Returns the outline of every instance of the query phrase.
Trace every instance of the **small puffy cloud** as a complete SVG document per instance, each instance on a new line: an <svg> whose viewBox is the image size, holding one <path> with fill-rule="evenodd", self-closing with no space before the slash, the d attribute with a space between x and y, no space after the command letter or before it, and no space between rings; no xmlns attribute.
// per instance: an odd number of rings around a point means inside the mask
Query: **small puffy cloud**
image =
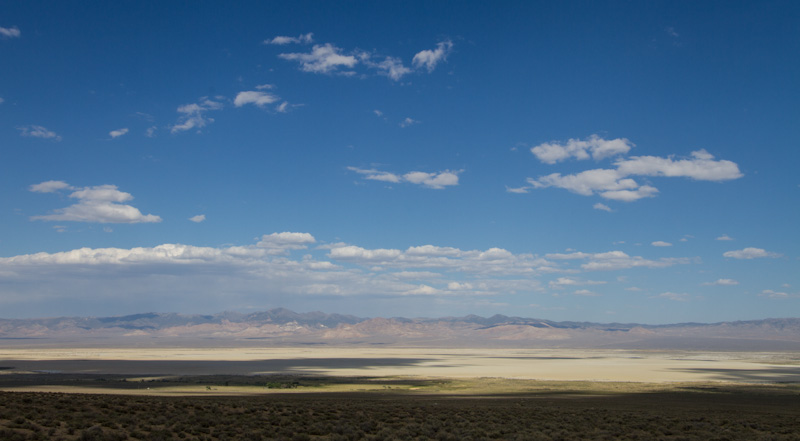
<svg viewBox="0 0 800 441"><path fill-rule="evenodd" d="M735 240L726 234L724 234L716 238L716 240L721 241L730 241Z"/></svg>
<svg viewBox="0 0 800 441"><path fill-rule="evenodd" d="M642 185L632 178L636 176L661 177L681 177L696 180L713 181L717 182L740 178L742 174L735 163L725 160L715 160L713 155L704 150L691 152L690 158L677 160L671 157L640 156L615 160L613 169L593 169L569 175L554 173L534 179L527 178L529 186L506 190L524 194L530 189L554 187L563 189L585 196L598 195L606 199L629 202L658 195L658 189L650 185ZM531 149L532 153L543 162L553 164L570 158L583 159L593 158L597 160L612 156L626 154L633 145L628 139L620 138L609 141L594 135L586 140L570 139L566 144L552 143L542 144Z"/></svg>
<svg viewBox="0 0 800 441"><path fill-rule="evenodd" d="M373 110L373 112L376 116L381 117L383 116L383 112L379 110Z"/></svg>
<svg viewBox="0 0 800 441"><path fill-rule="evenodd" d="M770 258L776 258L781 256L781 254L770 252L759 248L749 247L741 250L730 251L723 253L724 257L740 259Z"/></svg>
<svg viewBox="0 0 800 441"><path fill-rule="evenodd" d="M420 185L434 189L442 189L446 187L458 185L459 181L458 175L461 171L454 171L448 170L432 173L417 171L413 171L402 175L373 169L362 169L355 167L348 167L348 169L364 176L364 179L395 183L410 183Z"/></svg>
<svg viewBox="0 0 800 441"><path fill-rule="evenodd" d="M155 132L156 132L157 128L156 126L152 126L148 128L147 128L145 132L145 136L149 138L151 138L155 136Z"/></svg>
<svg viewBox="0 0 800 441"><path fill-rule="evenodd" d="M438 43L436 49L430 50L424 50L417 53L412 60L412 64L417 68L425 68L428 72L432 72L439 63L446 60L453 47L453 43L449 39Z"/></svg>
<svg viewBox="0 0 800 441"><path fill-rule="evenodd" d="M260 91L243 91L238 93L234 100L234 105L237 107L241 107L247 104L252 104L262 108L267 105L274 103L280 99L278 96L268 93Z"/></svg>
<svg viewBox="0 0 800 441"><path fill-rule="evenodd" d="M610 212L614 211L608 206L604 204L600 203L595 203L593 206L594 209L599 210Z"/></svg>
<svg viewBox="0 0 800 441"><path fill-rule="evenodd" d="M764 289L759 295L759 296L768 298L773 299L781 299L796 298L800 298L800 294L793 294L771 290L769 289Z"/></svg>
<svg viewBox="0 0 800 441"><path fill-rule="evenodd" d="M659 247L671 247L672 245L673 244L663 241L655 241L651 243L652 246Z"/></svg>
<svg viewBox="0 0 800 441"><path fill-rule="evenodd" d="M573 293L576 295L583 296L599 296L599 294L598 294L586 289L579 289L581 290L577 290Z"/></svg>
<svg viewBox="0 0 800 441"><path fill-rule="evenodd" d="M582 280L578 280L570 278L565 277L561 277L549 282L549 287L553 289L562 289L567 286L597 285L607 284L605 281Z"/></svg>
<svg viewBox="0 0 800 441"><path fill-rule="evenodd" d="M342 55L341 49L328 43L321 45L314 45L310 53L284 53L277 55L283 59L300 62L301 70L306 72L327 74L339 72L339 67L352 68L358 63L358 59L351 55Z"/></svg>
<svg viewBox="0 0 800 441"><path fill-rule="evenodd" d="M655 176L670 177L684 177L696 180L721 181L736 179L743 176L736 163L726 160L714 160L714 156L704 150L700 150L691 153L691 158L675 160L671 157L666 158L650 156L640 156L616 161L617 170L623 175Z"/></svg>
<svg viewBox="0 0 800 441"><path fill-rule="evenodd" d="M271 39L263 41L263 44L277 45L296 44L309 44L313 42L313 33L306 33L308 34L303 34L297 37L281 36L277 36Z"/></svg>
<svg viewBox="0 0 800 441"><path fill-rule="evenodd" d="M37 192L53 192L63 189L70 189L74 190L68 197L79 200L76 204L63 208L55 210L54 214L34 216L30 220L87 222L98 223L146 223L161 222L161 217L152 214L144 215L137 208L122 203L133 199L133 195L118 190L117 186L111 185L77 188L72 187L60 181L49 181L30 186L30 191Z"/></svg>
<svg viewBox="0 0 800 441"><path fill-rule="evenodd" d="M382 62L373 62L366 59L364 62L367 66L378 70L379 74L384 75L395 81L399 81L403 76L413 72L412 70L404 66L402 62L399 58L387 56Z"/></svg>
<svg viewBox="0 0 800 441"><path fill-rule="evenodd" d="M52 181L47 181L37 184L31 185L28 190L32 192L43 193L52 193L61 190L74 188L65 182L61 181L50 180Z"/></svg>
<svg viewBox="0 0 800 441"><path fill-rule="evenodd" d="M285 101L283 102L277 106L276 106L275 110L280 113L286 113L289 105L289 103Z"/></svg>
<svg viewBox="0 0 800 441"><path fill-rule="evenodd" d="M111 131L109 134L112 138L117 138L124 135L128 133L129 129L127 128L122 128L120 129Z"/></svg>
<svg viewBox="0 0 800 441"><path fill-rule="evenodd" d="M0 27L0 36L4 37L5 38L18 38L21 36L21 32L17 26L13 26L10 28Z"/></svg>
<svg viewBox="0 0 800 441"><path fill-rule="evenodd" d="M657 260L652 260L646 259L640 256L631 256L621 251L610 251L602 253L593 253L575 252L567 254L558 253L545 255L546 258L557 260L587 260L586 263L581 264L581 268L588 271L604 271L634 268L663 268L679 264L686 264L691 261L686 258L664 258Z"/></svg>
<svg viewBox="0 0 800 441"><path fill-rule="evenodd" d="M203 214L199 214L201 215L196 215L187 219L191 221L192 222L199 223L204 221L206 220L206 216Z"/></svg>
<svg viewBox="0 0 800 441"><path fill-rule="evenodd" d="M594 169L571 175L563 175L555 173L535 179L527 179L532 188L542 188L553 187L562 188L574 193L586 196L597 194L606 199L629 202L648 197L652 197L659 193L657 189L648 185L639 185L634 179L624 178L615 170L607 169Z"/></svg>
<svg viewBox="0 0 800 441"><path fill-rule="evenodd" d="M732 279L718 279L717 281L713 282L707 282L702 284L705 286L711 286L715 285L720 286L732 286L737 285L740 283L736 280Z"/></svg>
<svg viewBox="0 0 800 441"><path fill-rule="evenodd" d="M200 102L183 105L178 107L177 111L180 115L178 122L170 128L172 134L193 129L199 129L214 121L214 119L206 116L206 112L222 109L224 104L205 98L201 98Z"/></svg>
<svg viewBox="0 0 800 441"><path fill-rule="evenodd" d="M651 297L653 298L661 298L673 301L679 301L684 302L689 300L689 295L685 293L679 293L665 292Z"/></svg>
<svg viewBox="0 0 800 441"><path fill-rule="evenodd" d="M407 117L405 119L398 124L401 128L404 128L420 123L420 121L412 119L413 118Z"/></svg>
<svg viewBox="0 0 800 441"><path fill-rule="evenodd" d="M613 156L627 153L635 145L625 138L620 138L609 140L603 139L596 135L592 135L587 140L570 139L564 144L554 142L550 143L544 143L531 148L531 152L542 162L549 164L553 164L571 158L582 160L591 158L598 160Z"/></svg>
<svg viewBox="0 0 800 441"><path fill-rule="evenodd" d="M290 250L295 250L306 249L311 244L316 243L316 239L309 233L290 232L283 232L279 233L273 233L269 235L263 235L256 246L266 250L268 254L286 254Z"/></svg>
<svg viewBox="0 0 800 441"><path fill-rule="evenodd" d="M61 141L62 137L42 126L36 125L30 125L28 126L18 127L18 130L20 130L20 135L26 137L32 137L46 139L52 139L56 141Z"/></svg>

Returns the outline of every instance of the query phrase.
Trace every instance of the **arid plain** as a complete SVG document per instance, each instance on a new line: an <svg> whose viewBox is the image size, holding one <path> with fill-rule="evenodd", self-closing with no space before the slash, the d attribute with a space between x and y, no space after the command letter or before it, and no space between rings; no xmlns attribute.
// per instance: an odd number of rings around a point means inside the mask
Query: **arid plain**
<svg viewBox="0 0 800 441"><path fill-rule="evenodd" d="M664 383L677 382L800 383L800 352L728 352L547 349L514 349L496 348L466 349L395 347L378 348L351 346L346 347L156 348L0 348L0 371L5 376L16 374L74 374L125 376L148 378L218 375L241 376L273 376L277 375L376 378L398 377L427 379L436 378L458 379L477 378L495 378L520 380ZM26 387L11 386L2 384L2 390L65 390L62 386L40 384Z"/></svg>

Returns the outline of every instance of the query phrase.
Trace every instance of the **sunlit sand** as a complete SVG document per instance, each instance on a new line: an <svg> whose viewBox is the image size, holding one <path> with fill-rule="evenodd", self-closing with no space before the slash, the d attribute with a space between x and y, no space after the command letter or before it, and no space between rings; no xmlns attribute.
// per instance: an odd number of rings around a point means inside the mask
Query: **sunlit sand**
<svg viewBox="0 0 800 441"><path fill-rule="evenodd" d="M254 375L287 374L368 377L410 376L436 378L497 378L575 381L682 382L702 381L751 382L800 382L800 353L710 352L669 351L657 352L617 350L587 350L475 349L314 347L310 348L202 348L38 349L0 349L0 372L44 372L143 375Z"/></svg>

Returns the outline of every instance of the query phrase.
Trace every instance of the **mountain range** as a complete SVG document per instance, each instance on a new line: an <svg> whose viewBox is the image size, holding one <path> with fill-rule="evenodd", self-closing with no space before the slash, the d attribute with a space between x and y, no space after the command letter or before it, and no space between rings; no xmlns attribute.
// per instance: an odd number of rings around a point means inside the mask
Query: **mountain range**
<svg viewBox="0 0 800 441"><path fill-rule="evenodd" d="M430 318L368 318L319 312L298 313L281 308L251 313L224 312L211 315L192 315L173 313L148 313L110 317L71 317L20 319L0 319L0 345L23 346L72 344L103 345L233 345L237 346L311 344L346 345L402 345L452 347L497 347L587 348L788 351L800 350L800 318L778 318L758 320L711 323L685 323L661 325L557 321L500 315Z"/></svg>

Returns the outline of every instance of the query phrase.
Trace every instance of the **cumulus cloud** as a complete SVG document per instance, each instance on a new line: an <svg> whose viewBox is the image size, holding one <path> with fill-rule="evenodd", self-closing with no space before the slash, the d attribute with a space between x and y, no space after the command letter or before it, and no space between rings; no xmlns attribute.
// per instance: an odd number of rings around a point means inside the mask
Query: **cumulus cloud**
<svg viewBox="0 0 800 441"><path fill-rule="evenodd" d="M535 179L529 178L528 183L534 188L541 188L554 187L561 188L580 195L589 196L596 194L606 199L629 202L648 197L654 197L659 191L650 185L641 185L633 179L622 177L616 170L606 169L594 169L571 175L563 175L555 173Z"/></svg>
<svg viewBox="0 0 800 441"><path fill-rule="evenodd" d="M555 280L549 282L549 287L555 289L561 289L567 286L595 285L607 284L605 281L581 280L577 280L572 278L564 277L560 277Z"/></svg>
<svg viewBox="0 0 800 441"><path fill-rule="evenodd" d="M655 241L651 243L652 246L659 247L671 247L672 245L673 244L663 241Z"/></svg>
<svg viewBox="0 0 800 441"><path fill-rule="evenodd" d="M633 157L616 161L617 170L624 176L630 175L672 177L683 177L696 180L715 181L725 181L739 178L743 176L736 163L726 160L714 160L714 156L702 149L691 153L691 158L676 160L671 157L666 158L651 156L645 156Z"/></svg>
<svg viewBox="0 0 800 441"><path fill-rule="evenodd" d="M13 26L10 28L0 27L0 36L4 37L5 38L18 38L21 36L21 32L17 26Z"/></svg>
<svg viewBox="0 0 800 441"><path fill-rule="evenodd" d="M716 238L716 240L721 241L730 241L735 240L726 234L724 234Z"/></svg>
<svg viewBox="0 0 800 441"><path fill-rule="evenodd" d="M595 203L592 208L603 211L612 212L613 210L608 206L604 204L600 203Z"/></svg>
<svg viewBox="0 0 800 441"><path fill-rule="evenodd" d="M54 210L54 214L33 216L30 220L88 222L95 223L144 223L161 222L161 217L152 214L144 215L137 208L122 203L133 199L133 195L118 190L117 186L111 185L105 185L79 188L73 187L61 181L48 181L33 185L29 188L31 192L48 193L69 189L74 190L68 197L78 200L76 204L63 208Z"/></svg>
<svg viewBox="0 0 800 441"><path fill-rule="evenodd" d="M200 223L206 220L206 216L203 214L199 214L201 215L196 215L192 217L191 216L188 220L192 221L190 222Z"/></svg>
<svg viewBox="0 0 800 441"><path fill-rule="evenodd" d="M740 259L770 258L776 258L781 256L781 254L770 252L759 248L749 247L741 250L730 251L723 253L724 257Z"/></svg>
<svg viewBox="0 0 800 441"><path fill-rule="evenodd" d="M432 72L439 63L446 60L453 47L453 43L449 39L438 43L436 49L430 50L424 50L417 53L412 60L412 64L417 68L425 68L428 72Z"/></svg>
<svg viewBox="0 0 800 441"><path fill-rule="evenodd" d="M628 202L655 196L659 193L657 188L648 184L641 184L632 177L638 176L655 177L679 177L697 180L718 182L740 178L742 174L735 163L725 160L715 160L713 155L704 150L691 152L690 158L678 159L671 157L639 156L627 158L619 158L614 161L615 168L607 169L592 169L573 174L564 175L557 173L526 179L529 185L517 188L506 188L509 192L526 193L531 189L538 189L552 187L565 189L571 192L586 196L597 195L606 199ZM627 154L633 144L624 137L608 141L593 134L588 140L570 139L566 144L552 143L542 144L531 149L532 153L543 162L553 164L570 158L583 159L593 158L597 160Z"/></svg>
<svg viewBox="0 0 800 441"><path fill-rule="evenodd" d="M405 128L419 123L420 121L412 119L413 118L407 117L405 119L398 124L401 128Z"/></svg>
<svg viewBox="0 0 800 441"><path fill-rule="evenodd" d="M50 180L52 181L46 181L38 184L34 184L29 187L29 191L33 192L42 193L52 193L61 190L74 188L65 182L61 181Z"/></svg>
<svg viewBox="0 0 800 441"><path fill-rule="evenodd" d="M19 127L16 129L20 130L20 135L26 137L32 137L46 139L51 139L57 141L61 141L62 137L50 130L42 126L36 125L30 125L28 126Z"/></svg>
<svg viewBox="0 0 800 441"><path fill-rule="evenodd" d="M740 283L739 282L733 279L718 279L717 281L713 282L707 282L702 284L705 286L710 286L714 285L723 286L732 286L737 285Z"/></svg>
<svg viewBox="0 0 800 441"><path fill-rule="evenodd" d="M613 270L617 270L635 268L641 267L646 268L662 268L672 266L678 264L687 264L691 261L686 258L664 258L657 260L646 259L640 256L631 256L621 251L611 251L602 253L592 253L576 252L565 254L558 253L545 255L546 258L558 260L584 260L588 262L581 264L581 268L588 271Z"/></svg>
<svg viewBox="0 0 800 441"><path fill-rule="evenodd" d="M679 293L665 292L652 297L655 298L661 298L673 301L677 301L684 302L689 300L689 295L685 293Z"/></svg>
<svg viewBox="0 0 800 441"><path fill-rule="evenodd" d="M205 115L210 111L222 109L225 106L220 102L211 100L207 98L201 98L198 103L186 104L178 107L177 111L180 115L178 122L171 127L171 133L175 134L179 132L195 129L201 129L215 120Z"/></svg>
<svg viewBox="0 0 800 441"><path fill-rule="evenodd" d="M459 179L458 175L462 172L461 170L455 171L448 170L432 173L417 171L413 171L402 175L373 169L363 169L355 167L348 167L348 169L364 176L364 179L395 183L410 183L420 185L434 189L443 189L450 186L455 186L459 184Z"/></svg>
<svg viewBox="0 0 800 441"><path fill-rule="evenodd" d="M310 233L286 232L280 233L273 233L269 235L264 235L256 246L266 250L270 254L285 254L290 250L295 250L306 249L309 244L316 243L316 239Z"/></svg>
<svg viewBox="0 0 800 441"><path fill-rule="evenodd" d="M303 34L297 37L281 36L277 36L271 39L265 40L262 42L265 44L275 45L298 44L309 44L313 42L313 33L306 33L308 34Z"/></svg>
<svg viewBox="0 0 800 441"><path fill-rule="evenodd" d="M615 262L601 269L640 267L660 268L683 262L679 259L652 261L618 252L592 253L573 251L569 254L540 256L528 253L515 253L503 248L470 249L424 244L404 248L373 248L343 243L319 243L312 234L301 232L277 232L266 234L246 245L211 247L169 243L151 247L115 248L84 248L52 253L38 253L0 258L0 271L6 284L6 296L0 296L0 307L4 310L18 298L33 305L29 308L40 313L47 299L74 300L82 306L126 303L186 311L186 306L201 305L211 311L312 295L318 300L324 297L361 296L371 299L399 297L412 295L432 298L546 294L539 279L554 272L570 274L552 281L551 286L581 295L591 295L590 286L606 283L571 275L586 271L587 262ZM88 187L80 190L83 196L114 201L127 200L117 189Z"/></svg>
<svg viewBox="0 0 800 441"><path fill-rule="evenodd" d="M399 81L404 76L413 72L413 70L404 66L401 59L394 57L387 56L383 61L377 62L373 62L367 58L363 61L367 66L376 69L382 75L384 75L395 81Z"/></svg>
<svg viewBox="0 0 800 441"><path fill-rule="evenodd" d="M241 107L248 104L252 104L262 108L281 99L278 96L268 93L260 91L243 91L238 93L234 100L234 107Z"/></svg>
<svg viewBox="0 0 800 441"><path fill-rule="evenodd" d="M759 293L759 296L768 298L773 299L781 299L796 298L800 298L800 294L792 294L785 292L779 291L775 291L770 289L766 289Z"/></svg>
<svg viewBox="0 0 800 441"><path fill-rule="evenodd" d="M617 155L626 154L635 145L625 138L619 138L610 140L606 140L596 135L592 135L587 140L569 139L566 143L562 144L556 142L548 143L544 143L531 148L531 152L541 161L548 164L553 164L571 158L582 160L591 158L598 160Z"/></svg>
<svg viewBox="0 0 800 441"><path fill-rule="evenodd" d="M109 134L112 138L117 138L124 135L128 133L129 129L127 128L122 128L120 129L111 131Z"/></svg>
<svg viewBox="0 0 800 441"><path fill-rule="evenodd" d="M358 67L375 70L380 75L385 76L394 81L399 81L407 75L420 70L426 70L431 73L439 63L445 61L453 46L452 42L448 40L437 44L437 48L433 50L424 50L416 54L412 60L412 68L406 66L401 58L389 55L381 55L371 52L360 50L345 50L331 43L319 44L314 45L310 52L279 53L278 57L286 60L298 62L301 70L312 73L325 74L336 74L348 76L354 76ZM267 44L311 43L311 34L307 34L309 38L280 36L263 42Z"/></svg>
<svg viewBox="0 0 800 441"><path fill-rule="evenodd" d="M306 72L331 74L329 73L341 73L350 74L350 72L343 72L339 68L353 68L358 62L357 57L350 55L343 55L341 49L329 43L322 45L313 45L311 53L284 53L277 55L283 59L300 62L301 70Z"/></svg>

